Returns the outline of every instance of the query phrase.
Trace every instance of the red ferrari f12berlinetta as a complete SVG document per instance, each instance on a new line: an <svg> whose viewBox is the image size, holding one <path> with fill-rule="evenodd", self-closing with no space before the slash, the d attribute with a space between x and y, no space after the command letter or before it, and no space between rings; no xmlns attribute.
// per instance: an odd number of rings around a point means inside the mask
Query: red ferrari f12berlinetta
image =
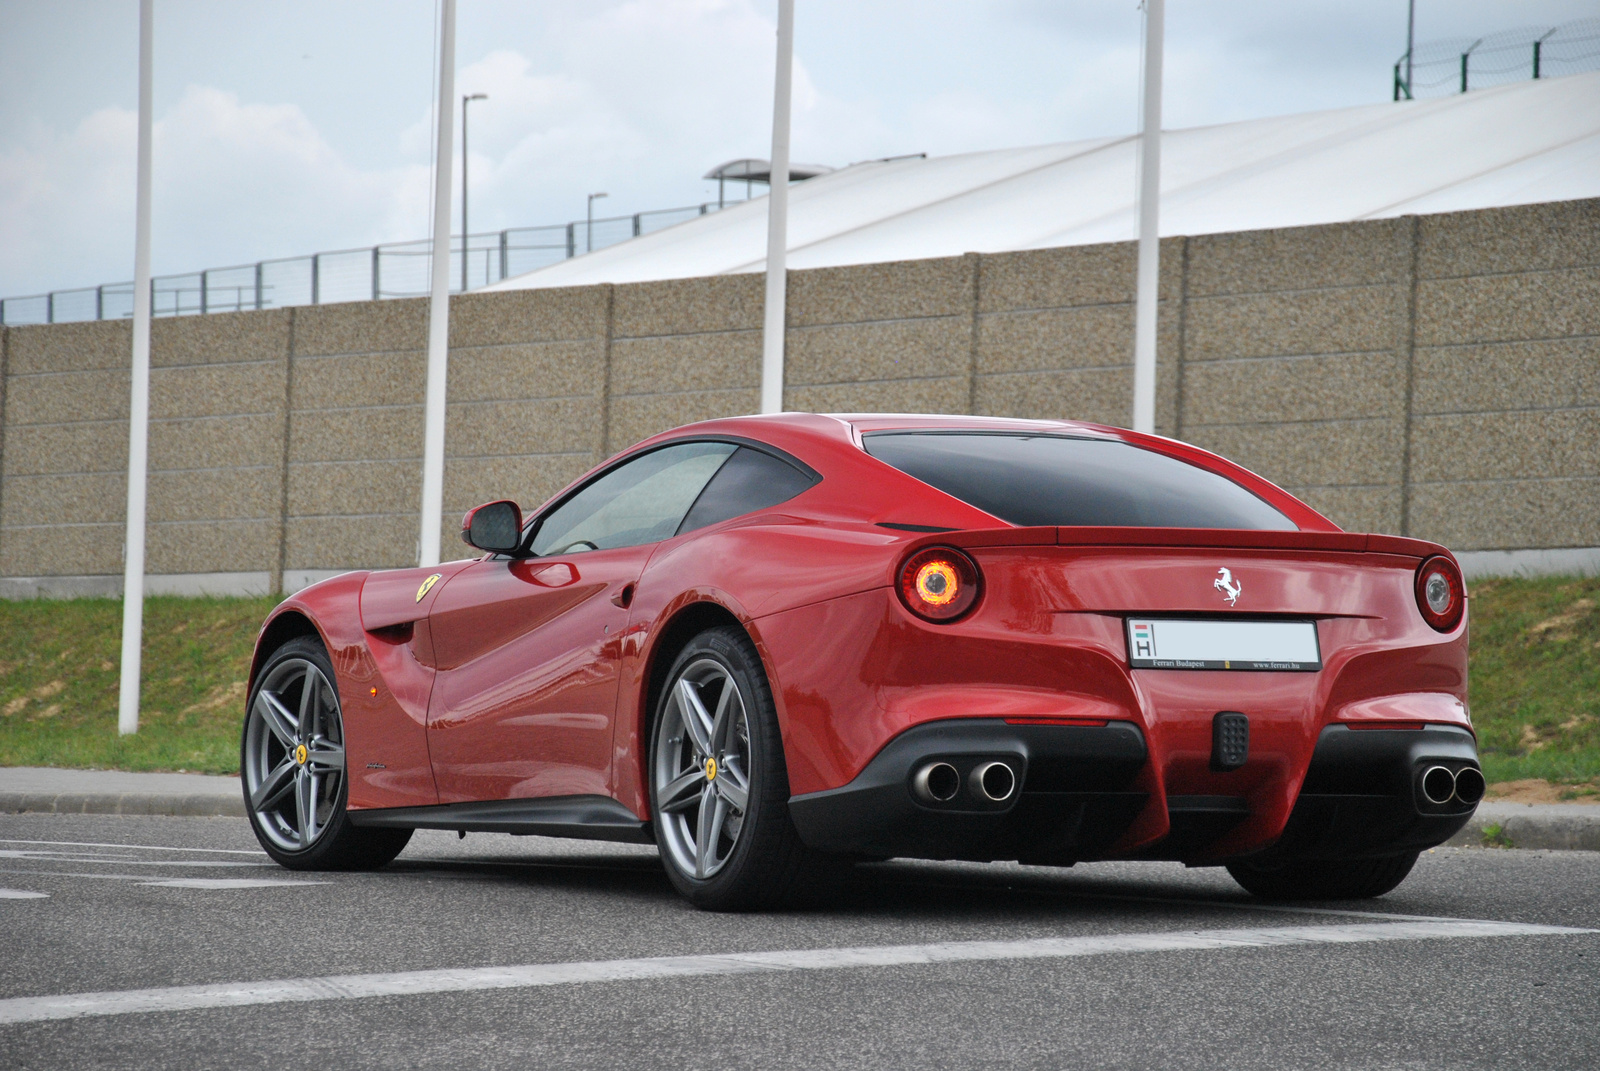
<svg viewBox="0 0 1600 1071"><path fill-rule="evenodd" d="M422 828L654 842L673 885L699 907L728 909L776 903L818 870L893 856L1063 865L1099 859L1156 859L1225 867L1249 892L1268 897L1364 898L1394 889L1422 851L1461 829L1485 791L1468 710L1466 592L1458 564L1446 548L1416 539L1346 532L1284 490L1223 458L1178 441L1083 423L966 417L786 415L711 420L655 436L604 462L525 518L515 501L492 501L465 516L461 536L480 556L429 568L344 573L301 591L272 611L257 640L241 747L246 808L261 844L282 865L302 869L382 867Z"/></svg>

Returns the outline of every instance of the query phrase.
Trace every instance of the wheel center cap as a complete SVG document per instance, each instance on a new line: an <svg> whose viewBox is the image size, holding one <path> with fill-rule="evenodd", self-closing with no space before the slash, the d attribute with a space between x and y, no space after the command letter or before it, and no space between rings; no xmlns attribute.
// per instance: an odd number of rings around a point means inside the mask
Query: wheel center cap
<svg viewBox="0 0 1600 1071"><path fill-rule="evenodd" d="M296 747L294 754L295 760L297 764L304 765L308 759L308 749L303 743Z"/></svg>
<svg viewBox="0 0 1600 1071"><path fill-rule="evenodd" d="M717 763L714 757L708 757L705 762L705 773L708 781L714 781L717 775L718 768Z"/></svg>

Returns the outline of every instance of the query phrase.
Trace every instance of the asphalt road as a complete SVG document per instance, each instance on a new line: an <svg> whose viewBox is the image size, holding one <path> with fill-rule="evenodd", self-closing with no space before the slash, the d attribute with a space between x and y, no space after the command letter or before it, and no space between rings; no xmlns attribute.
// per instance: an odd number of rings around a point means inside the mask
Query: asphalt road
<svg viewBox="0 0 1600 1071"><path fill-rule="evenodd" d="M751 917L698 913L673 895L651 848L474 834L420 833L397 862L378 874L298 875L278 869L260 855L242 819L3 814L0 836L0 1068L444 1067L469 1068L1091 1067L1102 1068L1572 1068L1600 1066L1600 933L1539 933L1537 926L1600 930L1600 853L1440 849L1427 855L1397 892L1362 905L1313 907L1273 908L1250 901L1223 872L1159 864L1094 864L1065 869L898 862L861 867L853 884L820 907ZM104 993L86 1004L98 1014L65 1019L50 996ZM275 988L233 984L359 976ZM1451 919L1522 924L1485 930ZM193 998L170 987L211 986Z"/></svg>

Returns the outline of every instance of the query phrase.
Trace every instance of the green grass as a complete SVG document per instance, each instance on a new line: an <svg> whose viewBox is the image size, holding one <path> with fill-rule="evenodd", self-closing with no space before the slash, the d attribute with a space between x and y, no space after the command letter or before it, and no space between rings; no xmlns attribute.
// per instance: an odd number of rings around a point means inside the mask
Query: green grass
<svg viewBox="0 0 1600 1071"><path fill-rule="evenodd" d="M1555 578L1482 580L1470 586L1471 657L1470 702L1486 773L1491 782L1536 778L1571 784L1600 780L1600 578Z"/></svg>
<svg viewBox="0 0 1600 1071"><path fill-rule="evenodd" d="M245 680L253 638L273 599L151 599L147 602L141 732L119 738L116 723L121 604L115 600L0 602L0 764L234 773ZM1578 787L1600 782L1600 577L1481 581L1472 585L1471 617L1472 639L1471 705L1490 782L1537 778Z"/></svg>
<svg viewBox="0 0 1600 1071"><path fill-rule="evenodd" d="M223 773L236 773L245 682L255 634L276 600L155 597L146 602L141 726L137 735L118 736L117 717L122 603L111 599L0 601L0 764Z"/></svg>

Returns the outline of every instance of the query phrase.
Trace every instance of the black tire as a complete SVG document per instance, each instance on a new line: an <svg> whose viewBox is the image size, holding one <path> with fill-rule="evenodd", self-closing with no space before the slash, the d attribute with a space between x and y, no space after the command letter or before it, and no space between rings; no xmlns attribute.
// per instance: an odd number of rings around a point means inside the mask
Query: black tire
<svg viewBox="0 0 1600 1071"><path fill-rule="evenodd" d="M1287 900L1331 900L1366 899L1380 896L1394 889L1408 876L1420 855L1416 851L1392 856L1351 860L1297 862L1274 868L1258 866L1249 862L1231 863L1227 868L1231 876L1250 893L1261 898Z"/></svg>
<svg viewBox="0 0 1600 1071"><path fill-rule="evenodd" d="M647 770L655 837L669 878L676 889L699 909L719 911L751 910L791 902L815 890L816 880L827 867L827 859L803 846L787 811L789 788L781 738L770 687L759 656L749 637L738 627L726 626L704 631L692 639L672 663L653 714ZM741 702L748 736L708 756L695 744L675 698L680 681L697 677L716 693L704 693L715 703L731 679ZM701 878L694 871L699 843L706 841L689 830L705 831L698 818L719 775L738 788L736 777L744 776L747 807L738 817L739 828L725 857L715 860L717 870ZM710 777L674 796L680 802L672 811L662 809L662 781L682 781L705 757L716 757ZM708 850L714 858L722 842L714 833ZM736 729L724 730L731 741Z"/></svg>
<svg viewBox="0 0 1600 1071"><path fill-rule="evenodd" d="M412 836L413 830L362 828L352 825L347 812L348 776L344 768L344 736L334 668L321 642L315 637L297 637L277 649L265 661L248 698L241 741L241 777L246 813L259 843L269 856L284 867L295 870L367 870L382 867L397 856ZM307 733L323 732L304 738L310 749L297 760L283 729L300 727L279 722L275 730L262 693L281 680L285 685L284 695L297 703L307 688L313 688L315 707ZM268 806L252 806L252 794L275 774L288 769L292 784ZM306 823L294 819L302 779L315 772L317 781L307 780L312 823L308 837ZM308 708L298 704L296 710L303 719ZM302 737L291 734L296 745ZM337 755L337 771L331 764ZM319 682L310 669L322 676ZM270 698L281 699L275 690Z"/></svg>

